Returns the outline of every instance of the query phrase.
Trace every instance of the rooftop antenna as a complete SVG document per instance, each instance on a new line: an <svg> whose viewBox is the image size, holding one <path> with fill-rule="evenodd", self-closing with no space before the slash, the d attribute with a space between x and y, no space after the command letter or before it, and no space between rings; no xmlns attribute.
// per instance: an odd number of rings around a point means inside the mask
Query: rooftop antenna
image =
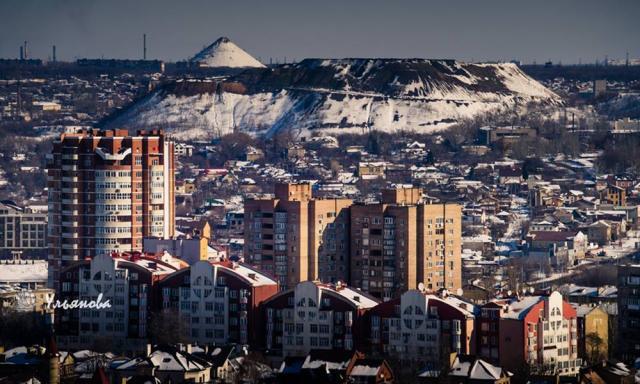
<svg viewBox="0 0 640 384"><path fill-rule="evenodd" d="M147 33L143 34L143 60L146 60L147 58L147 53L146 38L146 34Z"/></svg>

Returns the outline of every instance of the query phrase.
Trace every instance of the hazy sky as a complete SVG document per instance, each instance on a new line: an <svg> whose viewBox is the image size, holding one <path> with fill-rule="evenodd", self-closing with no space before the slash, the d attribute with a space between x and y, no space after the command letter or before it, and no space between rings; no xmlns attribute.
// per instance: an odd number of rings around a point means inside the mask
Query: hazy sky
<svg viewBox="0 0 640 384"><path fill-rule="evenodd" d="M628 50L631 57L640 57L640 0L384 0L332 0L318 1L296 0L101 0L0 0L0 57L18 57L21 42L28 39L30 56L47 59L51 56L51 45L57 45L58 59L69 60L82 57L142 58L142 33L147 33L148 57L174 61L188 58L220 36L227 36L250 53L263 61L310 57L401 57L452 58L464 60L496 60L517 58L525 62L553 60L566 63L602 60L606 54L611 58L623 58Z"/></svg>

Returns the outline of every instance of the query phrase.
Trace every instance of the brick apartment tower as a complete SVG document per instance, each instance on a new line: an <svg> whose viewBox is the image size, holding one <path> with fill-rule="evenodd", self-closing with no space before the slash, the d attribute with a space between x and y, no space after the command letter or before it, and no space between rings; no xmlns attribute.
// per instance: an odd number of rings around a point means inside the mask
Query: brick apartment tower
<svg viewBox="0 0 640 384"><path fill-rule="evenodd" d="M58 288L59 271L71 262L113 251L142 251L144 237L170 238L174 235L175 215L174 208L174 143L167 139L162 130L140 131L134 136L130 136L126 130L102 130L92 129L63 134L53 144L53 151L47 158L47 166L49 197L48 239L49 253L49 286Z"/></svg>
<svg viewBox="0 0 640 384"><path fill-rule="evenodd" d="M453 292L461 287L461 206L454 204L423 204L422 199L422 190L418 188L399 188L382 191L382 202L374 204L356 204L351 206L350 229L350 284L367 292L376 297L387 300L398 296L406 290L418 288L419 283L424 283L426 289L433 292L443 287Z"/></svg>
<svg viewBox="0 0 640 384"><path fill-rule="evenodd" d="M280 183L275 185L275 198L249 199L245 201L245 247L244 251L246 262L271 275L275 276L282 290L294 287L298 282L319 279L326 282L344 280L348 277L348 218L348 208L352 202L347 199L312 199L311 184L301 183Z"/></svg>

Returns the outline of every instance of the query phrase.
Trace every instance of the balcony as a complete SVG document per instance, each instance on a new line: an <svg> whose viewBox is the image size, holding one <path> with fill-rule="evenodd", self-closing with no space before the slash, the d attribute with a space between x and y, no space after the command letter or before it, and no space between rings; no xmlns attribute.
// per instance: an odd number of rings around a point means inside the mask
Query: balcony
<svg viewBox="0 0 640 384"><path fill-rule="evenodd" d="M75 194L79 192L79 189L74 187L75 188L63 188L65 187L61 188L61 192L67 194Z"/></svg>

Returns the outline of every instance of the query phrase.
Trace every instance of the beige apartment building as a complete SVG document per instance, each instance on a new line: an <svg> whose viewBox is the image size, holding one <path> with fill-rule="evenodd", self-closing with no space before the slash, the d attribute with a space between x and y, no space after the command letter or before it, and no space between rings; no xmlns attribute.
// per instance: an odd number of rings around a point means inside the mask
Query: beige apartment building
<svg viewBox="0 0 640 384"><path fill-rule="evenodd" d="M347 239L348 217L347 210L352 201L345 199L327 199L317 200L312 198L311 185L303 183L275 184L275 198L245 200L245 247L244 252L246 261L263 271L276 277L282 289L294 287L298 282L319 279L323 281L331 281L346 278L348 274L348 243Z"/></svg>
<svg viewBox="0 0 640 384"><path fill-rule="evenodd" d="M454 204L424 204L422 200L422 191L418 188L401 188L382 191L382 202L374 204L355 204L350 207L350 283L377 297L388 300L407 290L416 289L420 283L424 283L425 290L434 291L443 288L454 291L461 287L461 206Z"/></svg>

